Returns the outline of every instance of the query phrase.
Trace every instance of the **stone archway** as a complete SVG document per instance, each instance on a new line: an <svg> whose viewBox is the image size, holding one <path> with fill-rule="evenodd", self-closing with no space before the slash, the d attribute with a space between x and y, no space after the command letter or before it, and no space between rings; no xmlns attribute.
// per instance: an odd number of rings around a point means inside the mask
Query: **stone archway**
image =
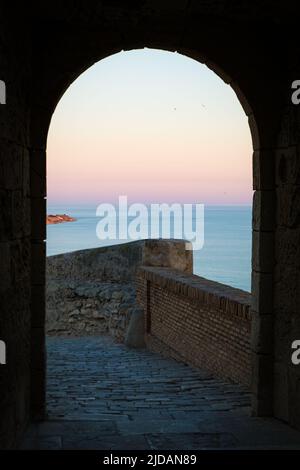
<svg viewBox="0 0 300 470"><path fill-rule="evenodd" d="M95 62L116 52L147 47L176 51L205 64L234 89L248 117L253 143L253 177L255 191L253 209L252 307L253 315L252 343L253 357L252 400L253 415L271 415L273 411L272 401L273 385L273 360L272 329L273 297L264 293L272 291L272 280L274 261L273 251L275 202L273 157L278 120L278 115L270 93L266 93L270 78L269 62L273 58L262 54L258 57L252 41L261 47L260 30L255 38L249 37L240 20L231 22L219 15L204 12L184 2L172 2L165 6L157 6L157 2L147 2L148 6L138 6L138 2L132 2L130 7L121 7L116 3L100 12L96 4L91 7L83 6L77 10L58 12L52 23L44 20L44 11L36 11L39 21L35 36L45 38L34 47L35 67L34 71L35 83L31 117L30 174L31 181L32 261L31 273L32 277L31 411L34 419L43 419L45 412L45 334L44 330L45 314L45 270L46 160L46 140L51 117L60 98L71 83L85 70Z"/></svg>

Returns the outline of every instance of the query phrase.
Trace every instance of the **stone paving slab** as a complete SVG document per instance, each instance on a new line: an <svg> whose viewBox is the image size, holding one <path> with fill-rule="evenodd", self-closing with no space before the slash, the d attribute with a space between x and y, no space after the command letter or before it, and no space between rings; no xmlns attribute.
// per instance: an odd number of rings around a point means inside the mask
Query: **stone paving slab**
<svg viewBox="0 0 300 470"><path fill-rule="evenodd" d="M106 415L110 418L117 414L133 418L139 413L158 414L170 419L172 413L180 411L192 412L221 410L234 411L241 409L241 413L246 413L250 402L249 393L245 389L224 381L218 380L210 374L153 353L147 350L132 350L121 344L116 343L109 337L102 336L98 337L62 338L47 338L48 363L47 401L49 419L79 420L100 419Z"/></svg>
<svg viewBox="0 0 300 470"><path fill-rule="evenodd" d="M135 450L140 449L165 450L183 450L233 448L291 448L300 449L300 433L276 420L270 419L251 418L249 414L250 406L249 392L243 388L216 378L208 373L160 356L147 350L133 350L114 342L110 337L52 338L47 339L48 359L48 377L47 398L48 420L31 426L21 448L26 449L68 449Z"/></svg>
<svg viewBox="0 0 300 470"><path fill-rule="evenodd" d="M269 426L264 428L262 433L257 433L258 429L255 422L249 426L248 432L241 435L239 426L230 420L222 431L216 428L213 433L211 428L204 426L203 432L183 432L180 426L172 432L166 432L166 429L161 428L162 432L142 433L138 427L138 434L122 434L105 430L101 421L97 432L92 429L93 422L85 422L86 427L91 427L91 432L80 432L78 428L73 429L73 422L69 422L70 428L60 429L60 435L56 434L58 430L52 429L34 436L26 437L20 449L52 450L65 449L72 449L83 450L87 449L96 450L192 450L219 449L300 449L300 442L299 433L295 431L290 432L287 426L277 428L278 422L274 420L270 420ZM246 426L250 425L248 420L244 418ZM80 421L80 426L84 423Z"/></svg>

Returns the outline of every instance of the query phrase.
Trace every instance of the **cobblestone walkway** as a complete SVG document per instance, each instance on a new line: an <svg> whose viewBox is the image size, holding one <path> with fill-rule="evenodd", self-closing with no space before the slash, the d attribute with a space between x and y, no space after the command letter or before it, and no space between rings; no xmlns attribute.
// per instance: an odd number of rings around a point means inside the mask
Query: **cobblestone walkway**
<svg viewBox="0 0 300 470"><path fill-rule="evenodd" d="M84 420L115 419L125 421L146 417L172 419L182 418L189 419L196 414L205 411L234 411L247 412L250 399L248 393L237 386L216 379L211 375L146 350L138 350L129 349L122 344L114 343L110 337L64 339L49 338L47 343L48 353L48 414L50 419Z"/></svg>
<svg viewBox="0 0 300 470"><path fill-rule="evenodd" d="M23 444L23 448L71 449L174 449L225 448L272 446L291 446L300 445L300 434L274 420L249 418L250 400L249 393L241 387L215 378L210 374L162 357L147 350L133 350L114 342L110 337L96 337L64 338L47 338L48 370L47 399L48 421L32 426Z"/></svg>

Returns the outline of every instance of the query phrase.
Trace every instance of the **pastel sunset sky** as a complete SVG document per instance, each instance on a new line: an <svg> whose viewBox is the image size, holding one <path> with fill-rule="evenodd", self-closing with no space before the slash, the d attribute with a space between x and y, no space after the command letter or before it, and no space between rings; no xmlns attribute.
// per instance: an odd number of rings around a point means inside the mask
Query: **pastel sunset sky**
<svg viewBox="0 0 300 470"><path fill-rule="evenodd" d="M115 202L119 195L128 195L128 202L185 202L211 204L252 204L252 144L247 118L233 90L204 65L179 54L148 49L118 53L100 61L80 76L69 88L60 101L53 116L48 137L47 160L47 180L48 204L99 204L103 202Z"/></svg>

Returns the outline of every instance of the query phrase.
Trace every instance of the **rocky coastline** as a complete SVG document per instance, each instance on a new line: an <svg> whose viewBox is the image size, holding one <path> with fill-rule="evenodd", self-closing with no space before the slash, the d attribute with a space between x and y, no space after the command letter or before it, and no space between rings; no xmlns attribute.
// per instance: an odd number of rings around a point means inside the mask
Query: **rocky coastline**
<svg viewBox="0 0 300 470"><path fill-rule="evenodd" d="M67 222L72 222L76 221L76 218L69 216L66 214L54 214L56 215L51 214L46 216L46 224L55 224Z"/></svg>

